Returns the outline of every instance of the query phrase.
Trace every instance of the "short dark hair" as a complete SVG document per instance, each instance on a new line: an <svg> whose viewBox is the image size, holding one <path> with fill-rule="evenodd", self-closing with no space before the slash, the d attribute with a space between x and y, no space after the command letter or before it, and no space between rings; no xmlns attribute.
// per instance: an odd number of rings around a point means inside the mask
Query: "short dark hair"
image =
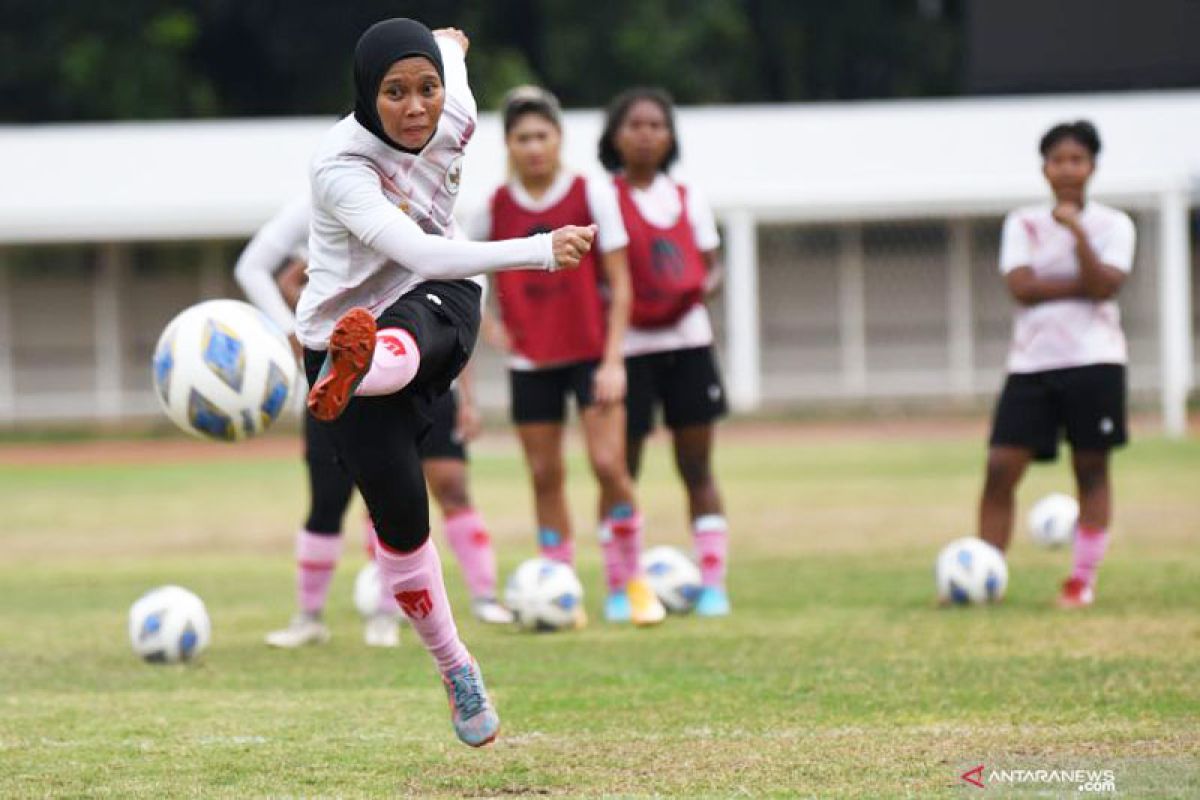
<svg viewBox="0 0 1200 800"><path fill-rule="evenodd" d="M1073 139L1089 151L1093 159L1097 156L1101 149L1101 143L1097 128L1088 120L1078 120L1074 122L1057 124L1047 131L1040 140L1039 151L1043 158L1047 157L1049 153L1057 144L1067 139Z"/></svg>
<svg viewBox="0 0 1200 800"><path fill-rule="evenodd" d="M599 141L599 161L610 172L616 172L624 165L615 144L616 132L623 123L630 109L635 103L645 100L656 103L664 113L671 138L671 146L658 169L664 171L677 161L680 155L680 150L676 131L673 100L665 90L655 87L635 87L622 92L613 99L607 110L603 132Z"/></svg>
<svg viewBox="0 0 1200 800"><path fill-rule="evenodd" d="M561 131L561 107L557 98L550 92L540 87L527 85L514 88L506 94L502 109L503 127L507 136L520 118L528 114L535 114L544 118Z"/></svg>

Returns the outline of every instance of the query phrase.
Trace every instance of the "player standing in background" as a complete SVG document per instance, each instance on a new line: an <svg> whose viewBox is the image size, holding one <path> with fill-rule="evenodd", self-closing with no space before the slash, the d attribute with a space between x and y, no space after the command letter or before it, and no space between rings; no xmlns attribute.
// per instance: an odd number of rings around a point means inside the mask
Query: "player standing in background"
<svg viewBox="0 0 1200 800"><path fill-rule="evenodd" d="M522 236L568 224L597 225L600 259L589 252L577 269L568 272L512 271L496 275L495 286L507 343L512 417L522 444L533 487L541 555L574 566L574 540L566 498L563 436L568 396L574 395L591 468L600 487L599 512L608 592L604 615L608 621L651 625L665 619L665 610L639 569L644 521L636 506L633 483L626 466L624 446L626 376L622 349L631 300L626 250L628 241L609 182L590 180L561 166L561 110L557 99L547 91L527 85L508 93L502 112L511 179L495 191L485 211L474 221L473 238L495 240Z"/></svg>
<svg viewBox="0 0 1200 800"><path fill-rule="evenodd" d="M410 19L391 19L372 26L359 38L354 55L355 108L322 139L310 167L312 211L308 279L297 308L297 330L311 387L307 407L331 440L365 500L379 537L376 558L381 577L440 669L457 735L466 745L483 746L498 736L499 718L484 685L481 670L460 639L447 596L438 551L429 537L429 508L417 445L427 428L430 402L447 389L471 356L480 323L481 285L469 278L484 272L535 265L548 269L576 266L590 248L595 229L569 227L523 239L482 243L458 241L452 211L459 186L464 149L476 127L476 106L466 78L467 37L453 28L434 33Z"/></svg>
<svg viewBox="0 0 1200 800"><path fill-rule="evenodd" d="M426 480L443 514L447 536L471 593L473 614L484 623L510 624L513 615L496 601L496 559L484 520L471 504L468 487L466 442L479 433L479 416L473 398L470 364L452 389L437 400L433 410L433 424L421 443L420 455ZM266 641L271 646L287 648L329 641L330 631L321 619L328 592L342 549L342 522L351 498L354 481L338 463L331 444L306 413L304 420L305 458L309 480L309 514L295 541L297 613L288 627L268 634ZM237 261L235 276L246 295L295 343L295 305L304 286L310 213L307 192L287 204L255 234ZM369 646L392 647L399 645L398 624L400 610L391 594L382 590L379 611L365 622L364 639ZM369 523L366 532L368 554L374 555L374 532Z"/></svg>
<svg viewBox="0 0 1200 800"><path fill-rule="evenodd" d="M661 404L672 435L675 463L686 490L694 542L704 584L695 611L701 616L725 616L731 611L725 584L728 548L728 527L712 467L715 421L727 412L725 396L715 359L712 327L703 299L719 280L717 252L720 242L712 211L695 190L675 182L666 172L679 156L672 101L664 91L640 87L622 93L610 104L599 146L599 161L611 172L629 241L628 256L633 292L631 324L625 340L627 376L627 457L632 475L638 476L645 440L654 427L655 406Z"/></svg>
<svg viewBox="0 0 1200 800"><path fill-rule="evenodd" d="M1074 569L1062 588L1059 605L1070 608L1092 605L1097 571L1107 548L1111 509L1109 451L1126 443L1126 343L1115 298L1132 267L1136 229L1127 214L1087 199L1086 192L1101 146L1097 130L1086 120L1053 126L1040 141L1043 171L1056 203L1017 209L1005 217L999 264L1017 308L1007 366L1008 374L995 411L979 515L980 537L1004 551L1012 529L1015 489L1031 460L1054 461L1062 432L1070 444L1081 513L1074 538Z"/></svg>

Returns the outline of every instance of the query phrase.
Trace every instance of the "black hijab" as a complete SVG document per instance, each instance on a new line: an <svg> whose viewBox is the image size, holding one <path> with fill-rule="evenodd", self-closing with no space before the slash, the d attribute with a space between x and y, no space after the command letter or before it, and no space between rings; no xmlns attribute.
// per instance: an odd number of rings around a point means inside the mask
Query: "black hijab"
<svg viewBox="0 0 1200 800"><path fill-rule="evenodd" d="M395 62L407 57L420 56L427 58L434 66L443 84L445 80L444 71L440 50L431 31L422 23L406 18L394 18L377 23L365 31L356 45L354 58L355 99L354 116L359 123L384 143L403 152L414 154L421 151L403 147L387 136L375 105L381 81Z"/></svg>

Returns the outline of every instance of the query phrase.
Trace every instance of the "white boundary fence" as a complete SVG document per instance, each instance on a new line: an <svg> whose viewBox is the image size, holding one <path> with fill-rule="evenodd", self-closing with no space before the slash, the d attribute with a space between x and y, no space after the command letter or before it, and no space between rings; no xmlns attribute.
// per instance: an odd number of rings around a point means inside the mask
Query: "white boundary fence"
<svg viewBox="0 0 1200 800"><path fill-rule="evenodd" d="M1036 154L1036 139L1051 123L1083 116L1095 120L1105 141L1093 195L1137 214L1141 242L1138 270L1150 268L1156 287L1156 363L1141 388L1159 392L1165 430L1182 436L1196 358L1189 220L1200 163L1200 91L1138 94L797 106L682 109L683 176L692 177L716 208L725 234L727 281L722 307L725 363L731 399L738 410L756 410L762 403L922 394L968 396L993 390L978 379L971 263L995 255L972 251L972 224L1045 197ZM332 120L292 120L0 127L0 318L0 423L29 419L127 417L154 411L148 385L132 376L128 348L145 347L131 293L138 242L187 242L200 254L192 288L154 313L164 318L187 301L227 293L236 240L243 240L284 201L305 188L307 155ZM945 365L936 381L924 372L906 388L877 380L867 365L869 310L863 291L873 268L863 254L863 230L873 224L906 220L940 221L946 228ZM836 374L834 380L807 381L802 369L777 364L787 375L765 374L766 357L780 344L764 337L763 307L785 308L790 298L764 297L759 287L771 276L759 269L764 225L836 227ZM32 248L73 243L93 248L89 297L74 296L60 309L44 293L27 296L12 265ZM21 381L21 333L30 325L85 327L91 355L33 391ZM469 214L503 176L504 158L498 119L485 113L468 157L459 209ZM601 118L595 111L567 113L566 159L590 172Z"/></svg>

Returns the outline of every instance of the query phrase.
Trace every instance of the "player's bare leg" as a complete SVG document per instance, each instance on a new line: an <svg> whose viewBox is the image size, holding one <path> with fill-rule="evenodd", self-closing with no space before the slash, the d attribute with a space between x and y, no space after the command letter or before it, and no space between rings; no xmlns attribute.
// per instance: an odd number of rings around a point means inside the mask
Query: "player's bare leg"
<svg viewBox="0 0 1200 800"><path fill-rule="evenodd" d="M563 424L558 422L533 422L517 424L517 433L523 448L534 494L535 516L538 527L538 545L543 557L564 563L573 568L575 555L574 540L565 492L565 467L563 459Z"/></svg>
<svg viewBox="0 0 1200 800"><path fill-rule="evenodd" d="M1076 608L1089 606L1093 603L1097 571L1108 547L1108 529L1111 517L1111 484L1109 476L1108 451L1073 452L1072 461L1080 503L1080 514L1073 545L1073 570L1069 578L1064 582L1059 599L1059 607Z"/></svg>
<svg viewBox="0 0 1200 800"><path fill-rule="evenodd" d="M979 536L1002 552L1006 551L1011 537L1015 504L1015 491L1034 454L1027 448L1007 446L994 446L989 448L986 466L985 481L979 508Z"/></svg>
<svg viewBox="0 0 1200 800"><path fill-rule="evenodd" d="M701 616L726 616L731 610L725 583L727 571L728 545L728 529L719 492L712 469L714 427L711 423L683 427L672 431L676 467L685 487L697 559L701 570L702 588L696 604L696 613Z"/></svg>
<svg viewBox="0 0 1200 800"><path fill-rule="evenodd" d="M665 619L666 611L641 571L639 564L644 536L644 520L636 505L633 482L628 472L624 450L625 410L622 403L594 403L580 414L591 469L600 487L600 539L605 562L606 580L609 594L606 600L605 617L610 622L630 621L638 625L657 625Z"/></svg>

